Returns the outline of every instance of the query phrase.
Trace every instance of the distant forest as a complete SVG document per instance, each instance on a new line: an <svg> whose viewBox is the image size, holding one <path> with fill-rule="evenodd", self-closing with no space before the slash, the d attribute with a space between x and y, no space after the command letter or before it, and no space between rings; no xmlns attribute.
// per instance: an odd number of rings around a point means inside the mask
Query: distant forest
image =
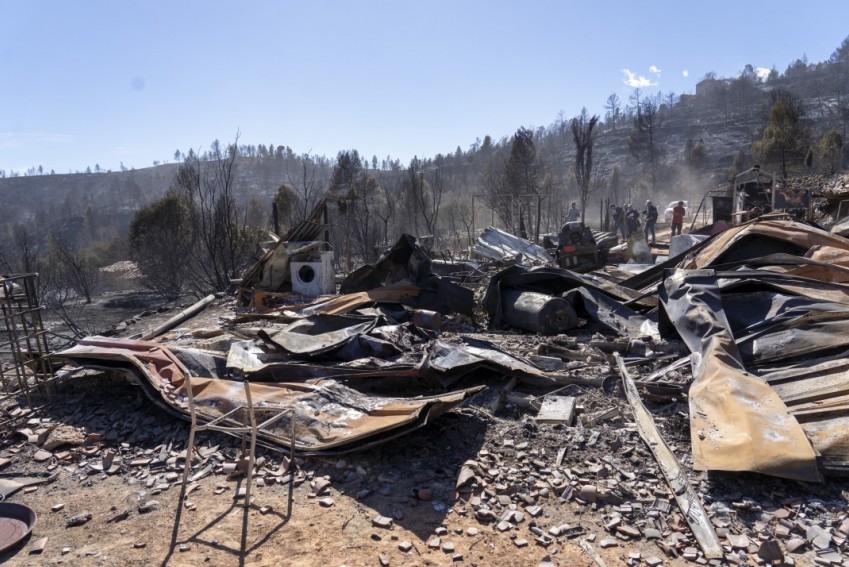
<svg viewBox="0 0 849 567"><path fill-rule="evenodd" d="M734 78L721 78L710 72L699 81L693 94L634 90L626 101L612 93L605 102L603 116L560 114L547 126L523 126L499 139L484 135L469 146L403 163L389 156L366 156L350 147L331 157L297 153L288 145L272 143L245 144L236 136L228 142L213 141L206 150L177 149L164 161L147 168L104 171L97 164L81 173L59 174L37 165L24 172L0 171L0 192L8 206L0 207L0 272L44 272L63 256L88 266L104 266L117 261L141 257L136 240L146 233L138 218L141 212L184 216L196 224L204 220L198 208L209 207L209 222L233 224L230 239L240 239L238 248L220 269L233 278L257 253L256 243L277 217L280 233L304 219L322 198L329 202L333 247L345 246L357 264L371 261L403 231L426 239L435 251L464 249L481 229L491 224L533 240L558 228L571 201L578 203L588 224L599 226L603 201L643 203L647 197L661 203L680 198L699 204L705 192L726 186L734 174L758 162L781 177L810 172L832 173L843 168L849 105L849 37L824 62L810 63L802 56L781 72L759 73L749 64ZM196 284L193 291L220 287L223 277ZM194 227L173 237L199 241Z"/></svg>

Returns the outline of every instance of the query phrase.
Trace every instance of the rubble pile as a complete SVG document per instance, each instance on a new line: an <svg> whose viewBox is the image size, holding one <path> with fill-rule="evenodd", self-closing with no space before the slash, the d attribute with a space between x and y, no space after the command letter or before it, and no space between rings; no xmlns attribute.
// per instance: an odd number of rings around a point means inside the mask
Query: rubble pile
<svg viewBox="0 0 849 567"><path fill-rule="evenodd" d="M313 514L347 515L339 531L374 548L373 564L392 565L413 561L492 564L502 552L515 554L517 564L574 564L575 556L598 565L845 565L849 522L844 474L849 468L849 367L843 338L849 328L849 240L780 214L766 216L691 244L689 252L634 273L614 270L579 273L545 264L545 254L502 232L486 263L438 263L405 234L377 263L348 274L339 294L306 301L276 286L293 247L278 245L248 272L252 282L266 282L255 291L243 282L235 298L210 296L163 322L172 313L148 311L106 337L90 337L56 355L61 395L45 408L3 407L4 420L18 424L0 440L0 465L10 471L5 496L37 494L49 482L52 511L67 529L129 521L138 514L165 518L162 502L184 488L177 514L202 515L211 497L242 499L262 517L277 517L283 496ZM259 449L252 455L238 439L204 432L191 454L187 450L190 418L243 426L254 413L259 423L283 411L289 412L255 433ZM132 494L108 506L67 506L56 490L95 490L118 483ZM173 539L171 550L191 552L191 544ZM535 267L520 263L532 251ZM247 496L248 471L256 491ZM49 541L35 553L52 553Z"/></svg>

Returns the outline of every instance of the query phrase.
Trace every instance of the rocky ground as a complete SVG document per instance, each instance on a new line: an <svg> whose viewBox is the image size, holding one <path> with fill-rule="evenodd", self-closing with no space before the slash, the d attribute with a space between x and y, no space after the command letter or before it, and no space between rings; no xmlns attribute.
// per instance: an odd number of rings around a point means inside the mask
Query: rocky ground
<svg viewBox="0 0 849 567"><path fill-rule="evenodd" d="M690 483L699 494L724 545L724 560L704 560L652 455L636 431L631 410L615 380L603 388L568 387L560 394L577 397L580 413L574 425L536 422L535 391L517 388L492 416L488 399L474 399L422 429L369 451L327 458L297 458L290 473L284 453L261 449L247 514L240 496L245 483L238 458L239 441L218 435L201 435L199 450L192 463L187 503L178 508L188 426L153 407L133 385L103 374L87 371L62 382L51 403L29 414L7 402L3 419L17 417L15 425L7 423L0 445L3 478L51 476L46 483L25 487L8 499L34 508L39 516L31 537L0 557L8 565L451 565L642 565L729 564L842 565L848 531L847 482L835 478L816 486L755 475L697 473L690 469L687 403L682 397L647 403L668 444L685 466ZM524 354L580 343L592 365L571 361L573 372L600 377L614 374L606 354L591 347L590 337L544 339L511 333L502 337L506 346ZM654 370L660 363L650 361L631 367L637 376ZM208 311L195 323L209 326L219 315ZM155 314L135 319L137 325L151 324ZM193 335L186 329L176 331L172 337Z"/></svg>
<svg viewBox="0 0 849 567"><path fill-rule="evenodd" d="M505 350L551 364L577 377L603 383L603 387L567 386L556 394L577 399L575 422L547 423L536 420L541 396L551 390L536 390L494 375L482 378L491 388L419 430L371 450L332 457L296 457L291 467L285 452L260 448L248 510L244 508L245 473L236 438L202 433L191 466L187 500L179 503L189 426L154 407L135 386L118 377L90 370L70 373L58 383L52 398L30 410L13 398L0 403L0 483L25 477L38 483L22 487L6 500L29 506L39 515L31 536L0 554L0 563L11 565L272 565L276 566L535 565L849 565L849 481L835 477L812 485L752 474L698 472L692 469L687 395L679 390L644 395L644 402L707 512L723 546L724 558L706 561L649 447L640 437L611 352L623 353L635 378L642 379L676 358L675 348L653 349L638 341L615 342L579 329L567 336L540 337L514 332L481 334L485 320L446 319L440 339L449 343L460 335L487 339ZM126 303L135 296L115 295L89 310L90 326L125 337L143 334L185 306ZM169 344L221 350L230 331L244 337L265 323L231 324L232 300L225 299L163 337ZM687 367L664 375L665 382L684 386L690 378Z"/></svg>

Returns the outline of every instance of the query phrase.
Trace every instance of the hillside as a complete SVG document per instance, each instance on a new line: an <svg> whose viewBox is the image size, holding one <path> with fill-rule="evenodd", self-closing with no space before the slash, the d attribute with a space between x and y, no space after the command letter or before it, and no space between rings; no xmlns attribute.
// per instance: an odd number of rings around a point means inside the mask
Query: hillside
<svg viewBox="0 0 849 567"><path fill-rule="evenodd" d="M791 96L800 110L802 123L810 129L813 143L830 128L844 136L849 112L845 92L849 91L849 50L845 41L828 62L809 64L797 60L782 74L774 73L762 81L748 65L737 78L704 77L693 94L636 93L600 121L594 152L593 190L588 203L587 218L597 218L599 204L605 197L620 202L653 198L659 201L681 198L697 203L705 192L725 183L733 164L740 170L752 166L751 144L761 138L775 96ZM172 184L179 164L171 163L148 168L116 172L20 176L0 179L0 194L5 202L15 205L0 207L0 225L5 235L19 222L77 244L104 242L125 236L135 211L164 194ZM297 155L289 148L240 145L233 190L244 206L250 205L253 224L268 226L271 198L284 182L298 193L322 194L330 184L334 161L324 156ZM473 196L487 191L483 178L507 159L511 141L506 135L499 140L486 136L469 147L421 159L420 174L439 168L444 185L438 229L457 234ZM533 129L537 160L549 177L546 225L558 222L568 201L578 197L573 170L574 148L568 121L561 118L549 125ZM389 212L382 231L388 234L402 230L425 231L416 218L412 227L403 217L403 185L408 177L407 165L394 160L363 157L364 170L375 178L383 196L380 203L394 202L397 210ZM659 156L656 171L649 173L644 157L637 158L629 145L636 110L644 101L654 101L657 114L654 137ZM494 214L477 206L474 226L490 223ZM694 165L688 154L697 142L703 150L699 163ZM794 173L806 172L799 159L791 165ZM618 184L611 178L617 169Z"/></svg>

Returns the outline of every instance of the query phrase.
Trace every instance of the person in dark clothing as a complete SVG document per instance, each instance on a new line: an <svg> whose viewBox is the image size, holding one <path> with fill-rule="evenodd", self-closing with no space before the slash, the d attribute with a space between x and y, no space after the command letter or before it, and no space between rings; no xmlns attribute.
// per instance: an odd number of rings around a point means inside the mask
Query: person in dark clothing
<svg viewBox="0 0 849 567"><path fill-rule="evenodd" d="M632 208L630 204L625 205L625 220L627 237L633 236L639 233L639 213L636 209Z"/></svg>
<svg viewBox="0 0 849 567"><path fill-rule="evenodd" d="M624 210L614 204L610 204L609 211L611 222L611 232L615 233L621 232L623 239L627 238L624 223Z"/></svg>
<svg viewBox="0 0 849 567"><path fill-rule="evenodd" d="M649 239L649 231L651 234L651 244L655 244L656 236L655 231L655 227L658 216L658 211L656 206L649 200L647 200L645 208L642 213L645 219L644 233L645 239L648 243Z"/></svg>

